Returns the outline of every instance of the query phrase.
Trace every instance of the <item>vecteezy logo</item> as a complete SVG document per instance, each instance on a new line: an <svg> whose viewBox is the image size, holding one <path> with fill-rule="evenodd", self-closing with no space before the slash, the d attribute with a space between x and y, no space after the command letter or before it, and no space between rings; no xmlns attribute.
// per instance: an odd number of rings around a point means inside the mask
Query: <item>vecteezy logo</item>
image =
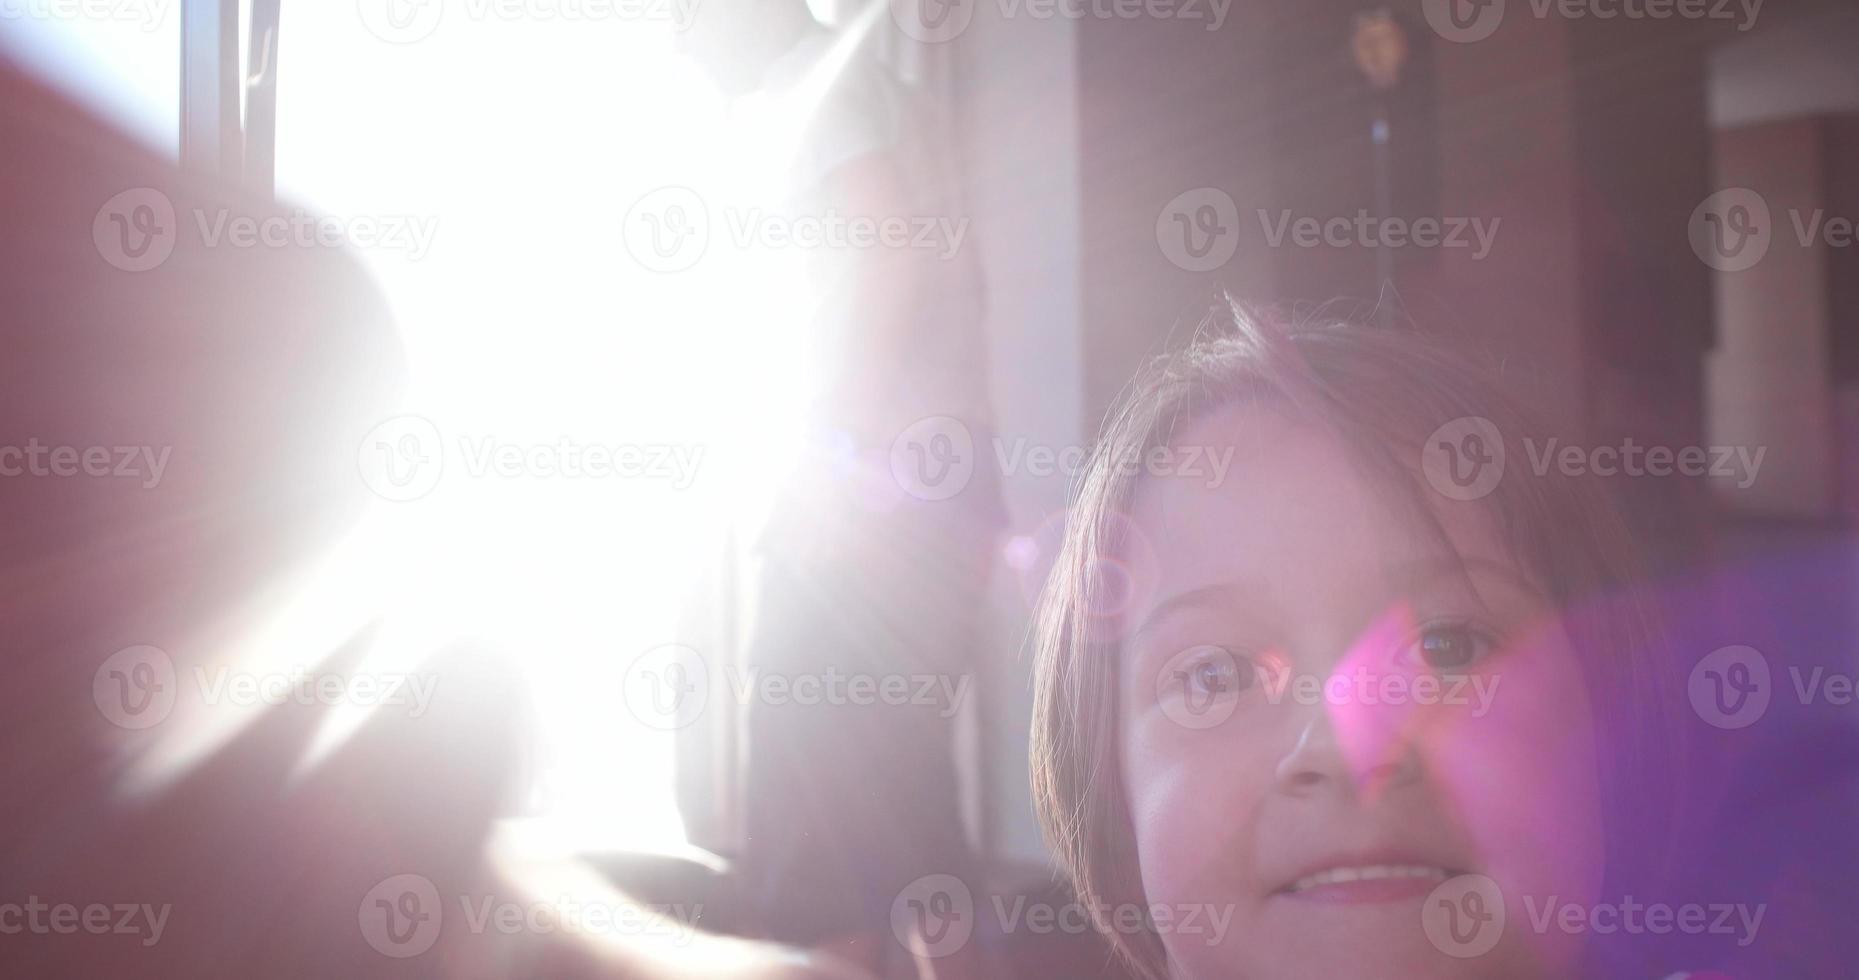
<svg viewBox="0 0 1859 980"><path fill-rule="evenodd" d="M429 879L417 874L399 874L379 882L364 895L358 911L358 919L363 938L376 951L393 958L406 958L419 955L432 947L440 934L442 923L442 909L437 889Z"/></svg>
<svg viewBox="0 0 1859 980"><path fill-rule="evenodd" d="M358 450L358 466L363 482L375 493L388 501L407 502L424 497L436 487L444 470L442 438L435 424L418 415L405 415L380 423L364 437Z"/></svg>
<svg viewBox="0 0 1859 980"><path fill-rule="evenodd" d="M1502 937L1506 922L1506 911L1503 896L1494 880L1484 875L1469 874L1452 877L1436 886L1425 899L1421 913L1423 930L1434 947L1454 958L1469 958L1483 955L1495 947Z"/></svg>
<svg viewBox="0 0 1859 980"><path fill-rule="evenodd" d="M972 478L977 462L972 432L960 421L949 416L932 416L917 421L897 436L890 447L889 462L893 478L905 492L920 500L937 501L949 499L963 490Z"/></svg>
<svg viewBox="0 0 1859 980"><path fill-rule="evenodd" d="M913 40L924 43L937 43L949 41L962 33L970 23L974 14L974 0L889 0L891 15L901 31Z"/></svg>
<svg viewBox="0 0 1859 980"><path fill-rule="evenodd" d="M110 198L98 211L93 221L93 243L101 257L115 268L130 272L148 271L162 265L171 255L178 239L179 225L174 207L169 198L159 190L145 187L124 191Z"/></svg>
<svg viewBox="0 0 1859 980"><path fill-rule="evenodd" d="M1496 31L1503 19L1505 10L1505 0L1424 0L1423 6L1424 14L1429 24L1439 36L1447 40L1460 43L1470 43L1486 39Z"/></svg>
<svg viewBox="0 0 1859 980"><path fill-rule="evenodd" d="M706 252L710 235L710 219L703 198L690 188L679 186L666 186L651 191L639 198L629 210L624 220L622 231L627 250L638 263L651 270L666 273L681 272L694 266Z"/></svg>
<svg viewBox="0 0 1859 980"><path fill-rule="evenodd" d="M1450 499L1465 501L1480 499L1496 488L1504 474L1506 456L1504 443L1498 427L1488 419L1468 416L1455 419L1440 426L1430 435L1422 448L1422 469L1432 488Z"/></svg>
<svg viewBox="0 0 1859 980"><path fill-rule="evenodd" d="M1723 272L1738 272L1754 266L1766 255L1773 238L1771 213L1765 199L1758 193L1747 188L1729 188L1708 196L1692 213L1688 227L1689 240L1694 251L1706 265Z"/></svg>
<svg viewBox="0 0 1859 980"><path fill-rule="evenodd" d="M937 958L957 952L967 944L974 930L974 903L971 891L959 877L947 874L931 874L916 878L895 897L891 910L891 923L894 935L902 946L917 956Z"/></svg>
<svg viewBox="0 0 1859 980"><path fill-rule="evenodd" d="M1236 710L1242 669L1251 670L1251 662L1243 663L1224 647L1198 646L1180 652L1168 659L1157 674L1155 686L1157 698L1165 716L1186 728L1202 730L1214 727L1226 721Z"/></svg>
<svg viewBox="0 0 1859 980"><path fill-rule="evenodd" d="M177 696L176 673L172 660L162 649L147 645L138 645L119 650L106 659L93 675L93 700L105 719L122 728L136 730L151 728L166 719L173 707Z"/></svg>
<svg viewBox="0 0 1859 980"><path fill-rule="evenodd" d="M442 19L444 0L357 0L358 13L366 29L380 40L396 44L413 43L429 37L438 27Z"/></svg>
<svg viewBox="0 0 1859 980"><path fill-rule="evenodd" d="M1230 195L1216 188L1202 187L1179 194L1165 206L1158 217L1155 230L1157 243L1169 261L1178 267L1191 272L1207 272L1221 267L1232 258L1238 244L1238 215L1236 205Z"/></svg>
<svg viewBox="0 0 1859 980"><path fill-rule="evenodd" d="M1718 728L1729 730L1741 729L1753 724L1764 715L1772 697L1771 672L1765 657L1753 647L1737 645L1719 648L1702 659L1692 671L1688 683L1688 695L1694 709L1701 719Z"/></svg>
<svg viewBox="0 0 1859 980"><path fill-rule="evenodd" d="M703 657L690 647L673 643L652 648L638 655L629 666L622 680L622 697L633 716L648 727L660 730L674 730L688 726L701 715L707 703L710 681L707 665Z"/></svg>

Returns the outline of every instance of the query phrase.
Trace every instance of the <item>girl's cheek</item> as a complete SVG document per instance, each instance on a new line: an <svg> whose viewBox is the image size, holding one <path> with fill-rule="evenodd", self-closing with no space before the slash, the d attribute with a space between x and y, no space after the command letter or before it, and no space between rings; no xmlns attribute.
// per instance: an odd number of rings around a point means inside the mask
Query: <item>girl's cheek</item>
<svg viewBox="0 0 1859 980"><path fill-rule="evenodd" d="M1209 777L1185 732L1168 730L1167 722L1138 721L1124 745L1125 784L1129 795L1130 813L1140 848L1146 840L1164 839L1172 835L1191 835L1202 829L1208 818L1195 804L1197 790L1210 792ZM1162 857L1158 854L1143 857Z"/></svg>
<svg viewBox="0 0 1859 980"><path fill-rule="evenodd" d="M1258 760L1217 732L1187 730L1159 717L1130 731L1124 747L1125 785L1147 901L1181 906L1230 904L1250 876L1250 815L1259 812L1259 796L1270 783L1260 775Z"/></svg>
<svg viewBox="0 0 1859 980"><path fill-rule="evenodd" d="M1483 862L1480 870L1498 884L1513 922L1528 922L1528 909L1563 903L1591 904L1599 895L1604 867L1598 760L1593 718L1577 661L1558 629L1520 644L1485 673L1489 694L1481 710L1436 710L1416 735L1431 783L1462 822Z"/></svg>

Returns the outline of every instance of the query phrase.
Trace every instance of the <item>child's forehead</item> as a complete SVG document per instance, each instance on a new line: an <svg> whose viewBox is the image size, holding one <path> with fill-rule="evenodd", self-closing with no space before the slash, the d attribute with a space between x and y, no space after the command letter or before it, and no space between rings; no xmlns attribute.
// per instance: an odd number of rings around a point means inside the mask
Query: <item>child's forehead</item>
<svg viewBox="0 0 1859 980"><path fill-rule="evenodd" d="M1344 576L1377 581L1408 578L1413 570L1455 567L1472 558L1493 565L1514 565L1514 556L1500 533L1492 501L1449 501L1430 490L1416 467L1401 465L1402 446L1385 446L1386 457L1375 459L1328 427L1299 418L1271 402L1222 405L1175 429L1168 443L1173 469L1144 468L1131 501L1124 554L1132 574L1147 566L1156 588L1191 587L1220 576L1310 585ZM1185 464L1196 456L1209 462L1196 471Z"/></svg>
<svg viewBox="0 0 1859 980"><path fill-rule="evenodd" d="M1132 515L1153 530L1186 524L1189 534L1233 524L1265 533L1288 521L1305 521L1299 529L1321 533L1348 523L1371 522L1380 527L1404 527L1395 511L1411 509L1403 497L1412 490L1370 476L1370 467L1333 430L1295 415L1274 403L1249 402L1224 404L1174 427L1164 444L1145 453L1132 498Z"/></svg>
<svg viewBox="0 0 1859 980"><path fill-rule="evenodd" d="M1243 457L1260 455L1300 439L1314 424L1304 414L1295 410L1280 397L1271 394L1250 392L1244 397L1230 398L1218 403L1184 411L1170 422L1162 434L1167 445L1177 448L1190 446L1230 448Z"/></svg>

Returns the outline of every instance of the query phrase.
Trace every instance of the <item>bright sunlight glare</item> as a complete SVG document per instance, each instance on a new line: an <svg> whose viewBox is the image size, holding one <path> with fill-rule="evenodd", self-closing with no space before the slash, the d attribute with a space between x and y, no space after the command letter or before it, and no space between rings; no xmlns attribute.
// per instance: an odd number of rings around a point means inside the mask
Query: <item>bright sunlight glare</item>
<svg viewBox="0 0 1859 980"><path fill-rule="evenodd" d="M628 716L619 692L626 666L635 655L675 638L691 581L729 547L751 537L801 444L799 419L811 378L806 277L793 262L764 254L751 263L723 232L717 202L754 202L778 191L779 159L729 142L725 104L653 25L453 20L418 44L390 45L367 33L348 4L295 5L279 62L279 199L331 216L391 219L427 229L424 242L360 253L393 309L412 373L402 412L429 420L443 436L444 474L429 494L411 503L382 502L266 619L259 648L277 651L343 636L376 615L386 617L363 670L404 671L452 642L490 645L524 667L542 732L529 813L581 847L677 848L685 842L673 795L673 733L652 731ZM704 187L714 232L703 261L675 275L647 269L627 253L621 223L641 187ZM665 447L687 466L665 479L503 478L473 468L475 453L498 444ZM177 773L234 733L199 730L160 764ZM356 711L330 721L301 765L309 768L366 719Z"/></svg>

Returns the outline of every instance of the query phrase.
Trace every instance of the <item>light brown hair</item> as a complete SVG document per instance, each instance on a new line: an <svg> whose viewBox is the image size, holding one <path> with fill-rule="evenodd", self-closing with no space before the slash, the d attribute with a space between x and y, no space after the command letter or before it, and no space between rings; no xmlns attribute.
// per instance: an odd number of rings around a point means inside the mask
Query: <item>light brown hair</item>
<svg viewBox="0 0 1859 980"><path fill-rule="evenodd" d="M1124 515L1142 477L1113 462L1168 444L1175 431L1217 407L1237 403L1265 403L1338 436L1353 457L1415 520L1446 540L1439 516L1444 507L1486 507L1518 566L1537 577L1563 616L1593 704L1607 822L1609 875L1631 879L1664 873L1667 856L1647 853L1671 835L1672 813L1651 814L1621 798L1630 786L1634 802L1675 800L1680 733L1673 675L1631 538L1608 493L1594 481L1511 467L1490 495L1475 501L1451 500L1427 490L1421 467L1421 444L1443 423L1466 417L1488 418L1509 441L1541 434L1543 429L1505 395L1499 377L1410 330L1330 321L1279 322L1250 315L1229 301L1179 349L1150 363L1124 392L1075 487L1063 543L1035 615L1035 688L1031 748L1034 801L1049 843L1087 908L1146 905L1120 768L1115 576L1104 573L1118 561ZM1166 955L1154 932L1105 931L1111 944L1141 976L1166 977Z"/></svg>

